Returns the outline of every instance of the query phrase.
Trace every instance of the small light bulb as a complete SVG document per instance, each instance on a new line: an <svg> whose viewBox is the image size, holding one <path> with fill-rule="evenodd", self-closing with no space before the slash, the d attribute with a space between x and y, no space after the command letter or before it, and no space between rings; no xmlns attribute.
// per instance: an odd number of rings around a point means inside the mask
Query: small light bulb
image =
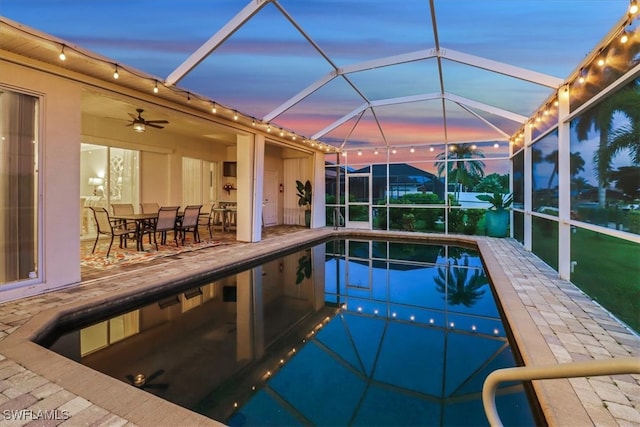
<svg viewBox="0 0 640 427"><path fill-rule="evenodd" d="M159 90L158 91L157 80L154 85L153 92L157 94Z"/></svg>
<svg viewBox="0 0 640 427"><path fill-rule="evenodd" d="M396 154L397 150L396 152L396 149L392 149L392 154Z"/></svg>
<svg viewBox="0 0 640 427"><path fill-rule="evenodd" d="M375 155L378 155L379 153L380 152L376 149L374 152Z"/></svg>
<svg viewBox="0 0 640 427"><path fill-rule="evenodd" d="M431 146L429 149L430 152L433 152L434 150L433 146L432 148Z"/></svg>
<svg viewBox="0 0 640 427"><path fill-rule="evenodd" d="M66 56L64 52L65 45L62 45L62 47L61 51L59 55L59 59L62 61L64 61L66 60Z"/></svg>
<svg viewBox="0 0 640 427"><path fill-rule="evenodd" d="M496 149L499 148L499 144L498 143L494 143L493 147Z"/></svg>
<svg viewBox="0 0 640 427"><path fill-rule="evenodd" d="M118 79L119 78L118 67L119 66L115 65L115 70L113 76L114 79Z"/></svg>
<svg viewBox="0 0 640 427"><path fill-rule="evenodd" d="M415 151L416 150L412 147L410 150L411 153L414 153Z"/></svg>
<svg viewBox="0 0 640 427"><path fill-rule="evenodd" d="M233 118L234 120L238 120L238 116L237 112L234 111L234 115Z"/></svg>
<svg viewBox="0 0 640 427"><path fill-rule="evenodd" d="M358 151L357 155L358 153L358 156L362 156L362 151Z"/></svg>
<svg viewBox="0 0 640 427"><path fill-rule="evenodd" d="M639 9L638 4L636 0L632 0L629 7L629 10L628 10L631 15L633 15L637 13Z"/></svg>
<svg viewBox="0 0 640 427"><path fill-rule="evenodd" d="M599 58L597 63L599 67L600 66L604 66L605 64L605 59L603 58Z"/></svg>
<svg viewBox="0 0 640 427"><path fill-rule="evenodd" d="M623 31L622 35L620 39L621 43L626 43L628 41L629 37L626 31Z"/></svg>
<svg viewBox="0 0 640 427"><path fill-rule="evenodd" d="M217 113L217 108L216 103L213 103L212 106L212 113L215 114Z"/></svg>

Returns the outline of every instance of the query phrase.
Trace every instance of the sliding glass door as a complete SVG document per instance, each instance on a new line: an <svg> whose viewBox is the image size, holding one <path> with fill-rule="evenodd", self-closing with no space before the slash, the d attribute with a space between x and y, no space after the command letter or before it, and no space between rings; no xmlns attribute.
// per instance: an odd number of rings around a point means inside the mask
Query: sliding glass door
<svg viewBox="0 0 640 427"><path fill-rule="evenodd" d="M38 98L0 89L0 234L1 238L0 251L0 285L26 280L38 278L38 167L39 133L38 126L39 104Z"/></svg>
<svg viewBox="0 0 640 427"><path fill-rule="evenodd" d="M112 203L120 203L133 204L135 211L139 209L139 151L82 143L81 147L80 196L81 220L80 233L82 238L95 238L95 230L92 212L89 207L103 207L108 209Z"/></svg>

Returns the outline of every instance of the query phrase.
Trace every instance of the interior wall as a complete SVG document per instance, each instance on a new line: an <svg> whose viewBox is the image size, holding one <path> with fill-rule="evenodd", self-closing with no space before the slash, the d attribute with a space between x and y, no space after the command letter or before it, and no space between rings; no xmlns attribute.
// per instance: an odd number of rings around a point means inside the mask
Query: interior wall
<svg viewBox="0 0 640 427"><path fill-rule="evenodd" d="M155 202L162 206L167 206L170 200L168 191L172 173L169 167L169 154L162 153L146 152L144 151L140 153L140 199L142 203L151 203Z"/></svg>

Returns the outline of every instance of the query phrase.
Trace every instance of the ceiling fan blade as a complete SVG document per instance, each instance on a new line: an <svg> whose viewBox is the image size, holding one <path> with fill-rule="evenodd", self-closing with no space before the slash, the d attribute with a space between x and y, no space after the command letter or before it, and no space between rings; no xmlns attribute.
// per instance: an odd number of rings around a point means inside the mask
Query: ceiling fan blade
<svg viewBox="0 0 640 427"><path fill-rule="evenodd" d="M150 127L161 129L165 128L163 126L155 125L157 124L152 124L147 122L146 125Z"/></svg>
<svg viewBox="0 0 640 427"><path fill-rule="evenodd" d="M170 123L166 120L147 120L145 121L147 124L158 123L166 124Z"/></svg>

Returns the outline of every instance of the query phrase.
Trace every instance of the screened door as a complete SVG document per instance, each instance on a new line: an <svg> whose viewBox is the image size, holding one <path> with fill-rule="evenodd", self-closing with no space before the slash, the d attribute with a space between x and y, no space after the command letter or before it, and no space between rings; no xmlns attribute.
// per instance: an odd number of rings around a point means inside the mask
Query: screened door
<svg viewBox="0 0 640 427"><path fill-rule="evenodd" d="M371 229L371 177L369 173L365 174L351 174L347 176L347 193L346 226L352 228L362 228Z"/></svg>

